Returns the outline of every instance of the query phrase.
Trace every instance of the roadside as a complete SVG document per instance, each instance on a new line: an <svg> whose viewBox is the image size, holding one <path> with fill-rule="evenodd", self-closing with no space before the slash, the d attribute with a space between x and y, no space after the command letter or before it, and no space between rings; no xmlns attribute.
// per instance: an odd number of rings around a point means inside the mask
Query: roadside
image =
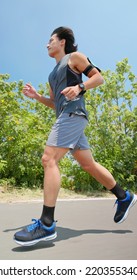
<svg viewBox="0 0 137 280"><path fill-rule="evenodd" d="M33 201L42 201L43 199L43 190L41 189L35 188L31 189L27 188L17 188L2 186L0 186L0 203L12 203L16 202ZM92 193L83 194L81 193L76 193L73 191L67 189L61 188L59 194L58 198L61 199L68 199L83 198L85 199L91 197L104 197L108 198L113 197L112 194L106 191L92 191Z"/></svg>

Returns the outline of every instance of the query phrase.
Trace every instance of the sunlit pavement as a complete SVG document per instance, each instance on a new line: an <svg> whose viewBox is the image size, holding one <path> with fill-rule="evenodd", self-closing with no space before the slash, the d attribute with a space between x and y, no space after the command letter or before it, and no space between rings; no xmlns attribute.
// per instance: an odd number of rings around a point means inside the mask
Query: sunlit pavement
<svg viewBox="0 0 137 280"><path fill-rule="evenodd" d="M13 238L14 233L19 230L24 226L30 223L32 218L39 218L41 213L42 206L42 202L3 203L0 203L1 223L0 221L1 233L0 260L79 260L103 260L107 259L112 260L137 260L137 218L136 220L137 202L135 205L130 211L129 215L126 221L118 225L113 222L113 218L115 211L114 205L115 199L106 199L62 200L58 201L56 206L55 219L58 220L57 225L57 230L58 236L54 241L40 242L36 245L29 247L22 247L16 244Z"/></svg>

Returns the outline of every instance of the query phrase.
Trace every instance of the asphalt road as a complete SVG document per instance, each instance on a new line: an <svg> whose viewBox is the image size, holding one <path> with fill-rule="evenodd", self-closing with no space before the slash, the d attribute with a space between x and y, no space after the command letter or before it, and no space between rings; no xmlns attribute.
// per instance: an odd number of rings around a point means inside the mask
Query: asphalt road
<svg viewBox="0 0 137 280"><path fill-rule="evenodd" d="M42 242L30 247L22 247L16 244L13 240L14 233L24 226L30 223L32 218L39 218L42 207L42 202L3 203L0 203L0 211L1 215L0 228L1 235L0 256L0 260L136 260L137 258L137 218L136 218L137 204L132 208L126 221L119 225L113 222L113 218L115 211L113 207L115 199L107 199L63 200L58 200L56 207L55 217L58 221L57 226L58 237L54 241Z"/></svg>

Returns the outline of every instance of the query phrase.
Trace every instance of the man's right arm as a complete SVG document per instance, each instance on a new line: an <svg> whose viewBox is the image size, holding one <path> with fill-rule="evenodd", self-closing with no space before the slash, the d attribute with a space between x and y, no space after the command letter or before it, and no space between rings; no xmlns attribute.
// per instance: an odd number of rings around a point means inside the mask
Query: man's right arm
<svg viewBox="0 0 137 280"><path fill-rule="evenodd" d="M34 87L29 84L26 84L23 89L22 91L25 96L32 98L38 101L46 106L51 108L54 109L55 109L54 100L54 98L53 93L51 87L49 90L50 95L49 99L48 97L45 97L41 95L38 93L37 92Z"/></svg>

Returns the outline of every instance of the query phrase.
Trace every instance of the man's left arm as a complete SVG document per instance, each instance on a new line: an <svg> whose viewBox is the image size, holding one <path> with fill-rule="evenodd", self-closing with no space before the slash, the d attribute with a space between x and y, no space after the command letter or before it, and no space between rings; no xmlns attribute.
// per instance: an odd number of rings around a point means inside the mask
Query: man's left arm
<svg viewBox="0 0 137 280"><path fill-rule="evenodd" d="M86 56L80 53L76 52L71 56L71 66L72 64L74 69L75 68L79 73L83 73L85 70L85 69L89 68L88 74L86 75L88 78L85 82L81 83L84 85L84 89L86 92L86 90L94 88L102 84L103 84L104 80L101 74L97 68L90 64L90 63ZM82 90L79 85L75 85L77 86L71 86L64 89L61 93L65 95L65 97L69 99L70 100L72 100L76 98L76 96L78 96Z"/></svg>

